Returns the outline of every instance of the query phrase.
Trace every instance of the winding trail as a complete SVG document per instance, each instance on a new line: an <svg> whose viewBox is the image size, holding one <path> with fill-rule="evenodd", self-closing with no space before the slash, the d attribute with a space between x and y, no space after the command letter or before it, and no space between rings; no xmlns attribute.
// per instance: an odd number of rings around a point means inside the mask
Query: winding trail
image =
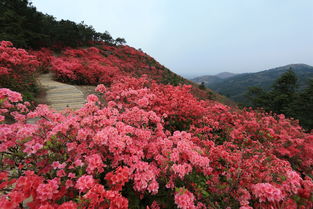
<svg viewBox="0 0 313 209"><path fill-rule="evenodd" d="M63 83L56 81L53 80L53 76L52 72L47 74L43 74L38 77L38 81L43 88L46 89L46 100L48 105L52 108L58 111L61 111L68 108L73 109L78 109L82 107L85 102L84 94L77 88L75 86Z"/></svg>

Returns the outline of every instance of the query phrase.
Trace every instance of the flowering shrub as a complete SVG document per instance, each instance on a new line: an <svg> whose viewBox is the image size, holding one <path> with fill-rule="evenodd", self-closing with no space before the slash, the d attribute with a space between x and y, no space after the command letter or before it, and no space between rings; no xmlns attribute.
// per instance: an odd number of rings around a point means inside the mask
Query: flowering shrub
<svg viewBox="0 0 313 209"><path fill-rule="evenodd" d="M199 102L188 93L188 88L164 86L152 82L151 88L138 88L142 85L151 85L145 78L137 79L125 78L131 82L115 82L109 90L102 85L97 86L98 91L107 95L107 105L102 104L97 96L93 95L88 96L86 105L78 111L54 112L44 105L39 105L35 111L27 110L27 103L22 103L20 95L7 89L0 89L2 118L10 115L17 121L12 124L1 124L1 174L0 185L3 192L0 203L0 208L18 208L28 197L32 200L27 205L32 208L135 208L139 207L156 208L210 208L214 207L251 208L309 208L313 206L311 199L313 188L311 163L299 164L296 171L285 157L276 153L282 144L286 150L291 148L281 143L287 139L276 136L272 139L274 133L285 132L286 136L300 137L295 130L301 135L302 142L310 146L312 135L304 133L289 121L283 118L278 119L250 111L236 111L215 102ZM166 128L166 118L173 114L178 114L179 107L186 108L184 104L179 104L185 98L191 99L191 107L203 107L202 119L197 111L187 131L172 131L173 127ZM176 96L172 108L163 101L164 105L154 97L159 95L163 87ZM35 117L41 119L34 124L27 124L26 120ZM297 155L299 159L308 155L298 146L299 151ZM184 114L180 112L180 117L189 117L191 111ZM259 126L255 127L250 125L254 121L258 121ZM274 132L270 134L265 134L274 128ZM240 135L235 129L241 128Z"/></svg>
<svg viewBox="0 0 313 209"><path fill-rule="evenodd" d="M50 72L49 71L49 70L51 63L51 58L53 57L53 53L50 49L46 48L42 48L42 49L35 51L29 51L30 54L36 57L39 62L39 67L37 67L37 72L44 73Z"/></svg>
<svg viewBox="0 0 313 209"><path fill-rule="evenodd" d="M0 87L4 87L12 89L23 93L23 94L27 99L32 98L32 94L36 92L36 87L34 77L34 73L40 63L35 56L31 55L23 49L18 49L14 47L11 42L5 41L1 41L0 44Z"/></svg>

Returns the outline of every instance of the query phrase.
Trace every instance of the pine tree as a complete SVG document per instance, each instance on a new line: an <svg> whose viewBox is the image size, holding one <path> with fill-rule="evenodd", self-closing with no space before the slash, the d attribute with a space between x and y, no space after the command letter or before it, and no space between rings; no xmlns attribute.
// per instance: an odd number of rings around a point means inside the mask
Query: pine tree
<svg viewBox="0 0 313 209"><path fill-rule="evenodd" d="M278 113L282 113L286 115L287 116L291 116L296 115L291 107L291 105L294 101L296 96L297 84L297 76L291 69L286 72L282 74L282 76L275 81L273 85L272 89L269 93L270 100L268 101L270 106L270 108L273 112Z"/></svg>
<svg viewBox="0 0 313 209"><path fill-rule="evenodd" d="M250 87L246 96L249 100L252 107L257 108L262 108L266 111L271 111L278 114L284 114L288 117L295 117L296 114L294 108L294 103L297 97L297 78L295 73L291 69L281 75L281 77L276 80L273 85L271 90L267 92L260 88L256 87Z"/></svg>
<svg viewBox="0 0 313 209"><path fill-rule="evenodd" d="M311 79L307 88L302 91L299 95L295 103L294 102L294 106L296 113L296 118L300 120L300 124L305 128L309 130L313 129L313 83L313 79Z"/></svg>
<svg viewBox="0 0 313 209"><path fill-rule="evenodd" d="M206 89L205 84L204 82L201 82L200 86L199 84L199 89L203 90Z"/></svg>

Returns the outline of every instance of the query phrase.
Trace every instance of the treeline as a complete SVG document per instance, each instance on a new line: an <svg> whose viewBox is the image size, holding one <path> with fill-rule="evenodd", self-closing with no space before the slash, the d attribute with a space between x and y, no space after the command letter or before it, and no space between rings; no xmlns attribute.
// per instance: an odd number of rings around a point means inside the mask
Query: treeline
<svg viewBox="0 0 313 209"><path fill-rule="evenodd" d="M113 39L111 35L107 31L103 33L99 33L91 26L84 24L84 22L78 24L69 20L65 20L57 21L53 16L41 13L27 0L0 0L0 40L11 41L16 47L38 49L44 47L54 47L58 48L67 47L73 47L90 45L96 42L103 41L110 44L124 44L127 42L122 38Z"/></svg>
<svg viewBox="0 0 313 209"><path fill-rule="evenodd" d="M278 114L283 114L287 117L291 117L299 120L300 124L307 130L313 130L313 79L309 80L309 85L301 91L298 90L298 79L295 73L291 69L285 73L275 81L270 91L266 91L262 88L254 87L250 87L247 94L247 97L251 103L250 105L255 108L262 108L266 111L271 111Z"/></svg>

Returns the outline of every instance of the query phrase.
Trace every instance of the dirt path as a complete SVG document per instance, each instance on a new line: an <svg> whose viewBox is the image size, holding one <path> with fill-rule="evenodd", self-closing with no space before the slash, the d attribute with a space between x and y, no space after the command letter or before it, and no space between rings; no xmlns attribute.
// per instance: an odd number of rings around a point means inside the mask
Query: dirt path
<svg viewBox="0 0 313 209"><path fill-rule="evenodd" d="M40 84L46 91L46 100L48 105L52 108L58 111L59 111L63 110L67 108L76 109L82 107L85 102L85 98L83 92L76 87L75 86L59 82L53 80L53 75L54 74L51 73L47 74L43 74L39 76L38 80Z"/></svg>

